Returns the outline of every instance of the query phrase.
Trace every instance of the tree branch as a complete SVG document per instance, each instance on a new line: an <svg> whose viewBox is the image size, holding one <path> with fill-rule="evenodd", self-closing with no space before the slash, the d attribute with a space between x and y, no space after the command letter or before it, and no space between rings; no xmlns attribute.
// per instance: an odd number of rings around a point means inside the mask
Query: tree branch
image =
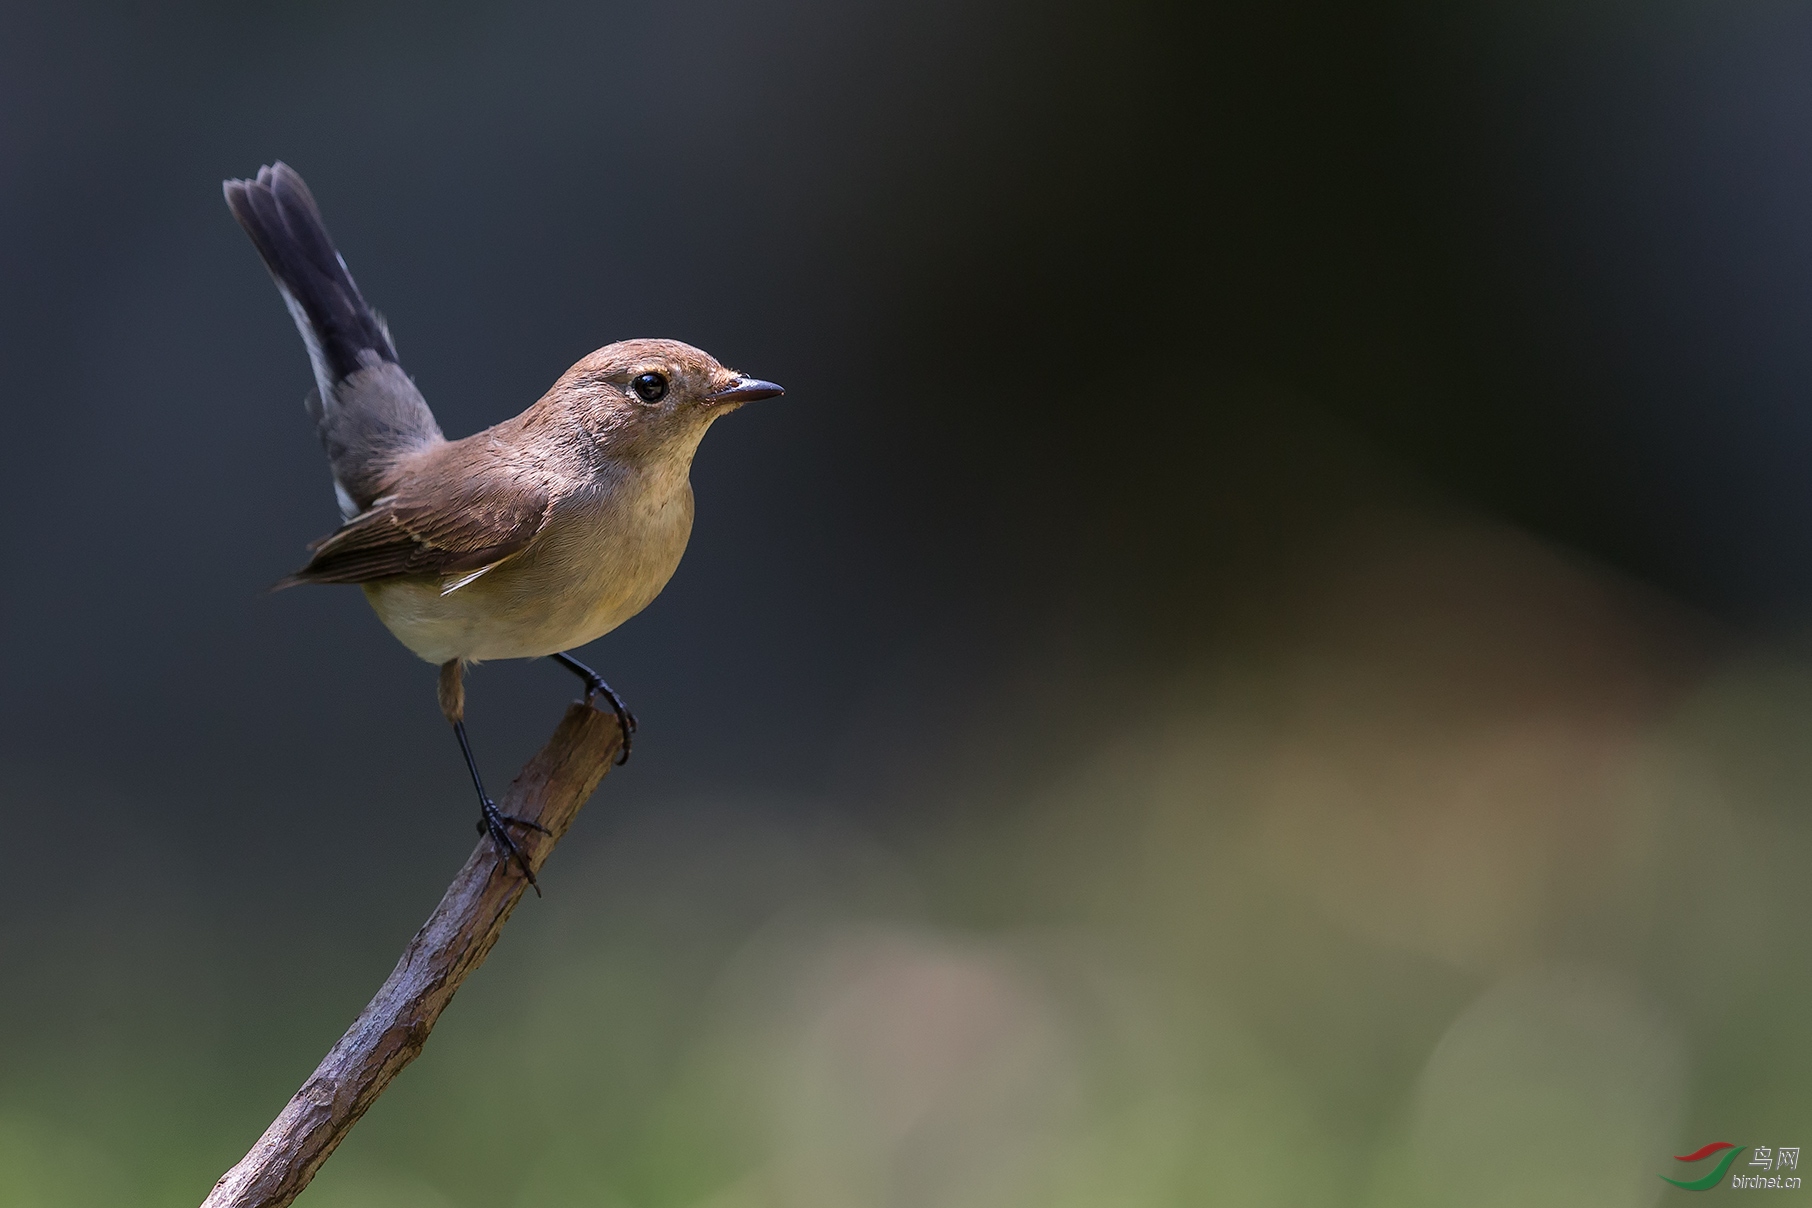
<svg viewBox="0 0 1812 1208"><path fill-rule="evenodd" d="M201 1208L282 1208L297 1197L343 1138L399 1072L420 1053L438 1017L467 976L482 964L527 885L519 867L500 861L489 839L482 838L426 923L411 940L388 980L246 1156L219 1180ZM550 834L524 830L517 841L530 866L538 871L610 766L623 741L616 718L582 703L571 706L551 739L513 781L501 805L505 813L541 824Z"/></svg>

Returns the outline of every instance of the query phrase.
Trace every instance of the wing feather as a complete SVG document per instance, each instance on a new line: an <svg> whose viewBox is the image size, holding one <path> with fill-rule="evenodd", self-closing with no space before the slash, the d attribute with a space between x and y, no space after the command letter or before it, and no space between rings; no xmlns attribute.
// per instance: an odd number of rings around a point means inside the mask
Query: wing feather
<svg viewBox="0 0 1812 1208"><path fill-rule="evenodd" d="M560 491L557 480L498 473L456 482L449 491L433 490L433 475L415 491L406 490L381 498L333 533L311 544L311 561L278 586L306 583L359 583L401 575L467 576L466 580L524 549L545 524Z"/></svg>

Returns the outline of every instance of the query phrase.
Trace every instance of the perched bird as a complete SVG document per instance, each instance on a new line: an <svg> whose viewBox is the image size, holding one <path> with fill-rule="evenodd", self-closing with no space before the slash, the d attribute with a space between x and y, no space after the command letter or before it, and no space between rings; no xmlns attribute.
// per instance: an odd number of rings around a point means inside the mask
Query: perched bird
<svg viewBox="0 0 1812 1208"><path fill-rule="evenodd" d="M609 701L623 730L622 760L628 756L635 720L616 693L592 670L565 653L610 631L651 603L674 573L688 540L695 508L688 474L697 445L712 422L743 404L784 394L779 386L737 373L697 348L673 340L637 339L610 344L581 359L520 415L460 440L446 440L421 393L401 367L385 323L365 302L327 232L314 199L298 174L279 161L250 179L224 181L225 200L268 267L306 345L316 384L305 400L328 456L343 526L311 544L308 564L278 584L357 583L388 630L415 654L440 667L439 702L458 739L481 804L480 830L535 883L507 827L535 825L503 815L486 792L463 723L463 667L485 659L552 657Z"/></svg>

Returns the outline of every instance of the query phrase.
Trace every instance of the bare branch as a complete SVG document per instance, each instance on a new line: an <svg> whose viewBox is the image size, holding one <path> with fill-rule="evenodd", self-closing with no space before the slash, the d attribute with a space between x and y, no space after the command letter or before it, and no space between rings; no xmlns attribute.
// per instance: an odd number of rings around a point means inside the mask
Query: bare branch
<svg viewBox="0 0 1812 1208"><path fill-rule="evenodd" d="M467 976L483 962L527 885L519 867L500 861L490 841L482 838L430 917L408 945L392 973L353 1024L240 1163L219 1180L201 1208L279 1208L294 1201L342 1139L398 1073L420 1053L439 1015ZM616 718L580 703L570 707L549 743L521 770L501 804L505 813L541 824L550 834L524 830L517 844L537 872L610 766L623 740Z"/></svg>

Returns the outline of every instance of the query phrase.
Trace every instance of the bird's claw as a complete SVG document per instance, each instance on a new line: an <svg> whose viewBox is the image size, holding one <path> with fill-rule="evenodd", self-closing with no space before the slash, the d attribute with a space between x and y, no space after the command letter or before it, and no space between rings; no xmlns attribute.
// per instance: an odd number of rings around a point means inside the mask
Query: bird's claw
<svg viewBox="0 0 1812 1208"><path fill-rule="evenodd" d="M595 707L594 698L601 695L607 699L618 722L622 736L622 746L615 763L620 766L626 763L632 746L632 737L637 729L637 721L633 713L609 685L600 678L594 677L586 680L586 705Z"/></svg>
<svg viewBox="0 0 1812 1208"><path fill-rule="evenodd" d="M530 820L503 814L487 796L482 802L482 815L477 824L478 833L488 835L497 849L501 861L507 866L513 860L520 867L530 886L541 897L537 879L524 854L508 833L507 828L512 825L546 834L552 834L545 826Z"/></svg>
<svg viewBox="0 0 1812 1208"><path fill-rule="evenodd" d="M551 657L582 680L585 688L585 705L595 708L594 699L601 694L607 699L618 721L622 742L618 757L614 762L619 766L627 762L632 744L632 737L637 728L637 720L614 690L594 671L565 652L555 652Z"/></svg>

